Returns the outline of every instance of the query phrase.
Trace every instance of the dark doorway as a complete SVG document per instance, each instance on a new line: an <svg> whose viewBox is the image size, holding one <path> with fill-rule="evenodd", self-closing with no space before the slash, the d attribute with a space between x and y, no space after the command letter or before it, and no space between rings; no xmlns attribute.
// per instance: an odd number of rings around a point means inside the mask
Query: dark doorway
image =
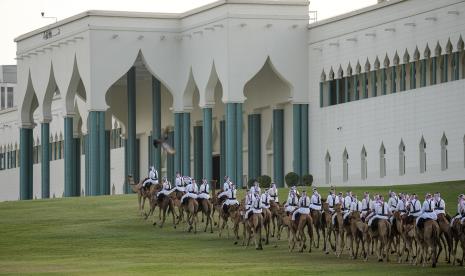
<svg viewBox="0 0 465 276"><path fill-rule="evenodd" d="M220 172L220 155L214 155L212 158L212 180L216 180L216 189L220 189L220 184L221 186L220 179L221 179Z"/></svg>

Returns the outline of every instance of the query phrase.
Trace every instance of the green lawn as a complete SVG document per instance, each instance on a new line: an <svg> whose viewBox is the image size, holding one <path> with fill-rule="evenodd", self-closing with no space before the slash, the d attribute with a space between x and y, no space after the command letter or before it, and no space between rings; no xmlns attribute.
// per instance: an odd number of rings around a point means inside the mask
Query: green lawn
<svg viewBox="0 0 465 276"><path fill-rule="evenodd" d="M253 246L246 248L233 244L232 236L219 238L216 230L214 234L200 232L196 234L186 233L185 225L173 230L169 219L163 230L138 217L136 195L122 195L85 198L75 198L10 202L0 202L0 274L18 273L23 274L125 274L188 275L248 275L260 273L260 275L388 275L411 275L421 273L436 275L465 275L465 268L445 264L442 255L437 269L425 268L395 263L392 258L390 263L378 263L373 255L366 263L360 260L349 260L347 253L338 259L333 254L327 255L322 254L321 249L316 249L311 253L288 253L285 241L280 241L278 247L266 246L263 251L256 251ZM455 212L457 194L465 192L465 181L408 186L396 186L395 191L414 192L423 194L427 191L442 191L450 213ZM387 194L388 187L366 187L351 189L360 195L365 190ZM326 195L328 188L320 188L320 194ZM282 201L287 191L280 190Z"/></svg>

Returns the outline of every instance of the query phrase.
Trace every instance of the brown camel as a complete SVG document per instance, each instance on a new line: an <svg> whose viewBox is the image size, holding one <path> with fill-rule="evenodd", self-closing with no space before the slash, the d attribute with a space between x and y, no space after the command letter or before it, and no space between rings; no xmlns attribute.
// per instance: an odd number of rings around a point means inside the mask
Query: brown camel
<svg viewBox="0 0 465 276"><path fill-rule="evenodd" d="M173 220L173 227L176 228L175 214L174 205L173 201L170 196L167 196L163 194L161 194L157 198L157 193L155 193L150 199L150 206L151 208L149 213L148 216L152 215L156 206L158 206L161 211L162 215L161 222L159 226L161 228L162 228L165 222L166 216L167 211L171 212ZM155 226L156 224L155 217L153 220L153 225Z"/></svg>
<svg viewBox="0 0 465 276"><path fill-rule="evenodd" d="M391 232L391 226L387 219L381 219L377 218L373 220L371 227L368 227L368 230L370 238L375 241L375 244L379 243L377 250L378 261L381 262L383 261L385 256L387 262L389 262L389 256L390 246L389 239Z"/></svg>
<svg viewBox="0 0 465 276"><path fill-rule="evenodd" d="M416 231L416 238L419 245L420 245L417 256L421 256L419 259L423 266L426 266L427 262L431 259L433 268L436 267L437 261L437 257L438 247L441 247L439 235L440 229L438 223L434 220L429 219L423 222L423 227L420 228L417 224L415 227ZM430 254L429 249L432 249Z"/></svg>
<svg viewBox="0 0 465 276"><path fill-rule="evenodd" d="M307 237L305 232L305 228L307 228L307 233L309 237L309 251L310 253L313 241L313 223L312 218L310 214L297 214L295 220L290 222L289 250L291 252L295 248L295 244L298 242L300 243L299 252L303 252L307 245L306 244ZM290 218L293 215L289 215Z"/></svg>
<svg viewBox="0 0 465 276"><path fill-rule="evenodd" d="M312 209L310 215L311 215L315 230L317 236L316 238L316 242L314 239L314 246L317 248L319 248L320 242L320 233L321 231L324 237L325 231L325 230L323 227L322 219L322 215L321 211Z"/></svg>
<svg viewBox="0 0 465 276"><path fill-rule="evenodd" d="M448 263L452 262L450 260L453 240L452 238L450 224L450 220L446 215L441 213L437 215L437 221L440 229L439 236L441 241L444 246L445 250L445 261ZM438 255L439 256L441 252L439 250Z"/></svg>
<svg viewBox="0 0 465 276"><path fill-rule="evenodd" d="M250 241L253 237L254 240L256 250L263 250L262 243L262 233L261 233L263 225L263 218L262 214L250 212L249 216L246 221L246 228L248 236L246 247L250 245Z"/></svg>
<svg viewBox="0 0 465 276"><path fill-rule="evenodd" d="M351 258L356 259L358 256L359 247L361 242L362 250L362 254L366 262L368 254L367 244L368 246L368 225L361 220L361 215L359 211L353 211L349 216L349 223L350 227L349 227L348 231L350 231L350 242ZM355 241L355 247L353 246Z"/></svg>
<svg viewBox="0 0 465 276"><path fill-rule="evenodd" d="M144 189L143 186L143 182L148 178L146 178L142 180L138 183L136 184L132 176L128 174L127 178L127 182L131 187L134 193L137 193L138 197L138 203L139 211L141 215L147 217L147 215L144 210L144 207L146 199L150 200L151 196L153 196L155 188L155 185L151 185L149 190Z"/></svg>
<svg viewBox="0 0 465 276"><path fill-rule="evenodd" d="M271 237L275 237L277 218L278 220L278 212L280 207L279 203L277 203L273 200L270 201L270 206L269 211L270 211L272 216L271 221L271 223L273 227L273 229L271 233Z"/></svg>
<svg viewBox="0 0 465 276"><path fill-rule="evenodd" d="M224 229L227 225L227 223L229 219L234 213L238 211L239 207L239 205L223 205L219 212L220 216L220 223L219 221L220 226L219 237L221 237ZM229 236L229 227L228 229L228 238ZM222 220L222 224L221 222Z"/></svg>
<svg viewBox="0 0 465 276"><path fill-rule="evenodd" d="M171 197L175 206L178 210L178 215L177 220L178 218L178 224L180 220L181 221L184 222L184 209L182 205L181 207L181 199L185 192L178 191L176 190L170 194Z"/></svg>
<svg viewBox="0 0 465 276"><path fill-rule="evenodd" d="M279 206L278 212L277 210L278 215L276 219L277 235L277 240L280 240L281 238L281 233L284 227L285 228L286 226L287 230L287 236L289 239L290 233L290 227L289 229L290 224L290 220L291 220L289 216L286 212L284 206Z"/></svg>
<svg viewBox="0 0 465 276"><path fill-rule="evenodd" d="M334 252L336 246L332 244L331 239L331 233L333 233L332 213L329 209L329 204L326 202L324 202L323 205L322 219L323 237L323 250L325 254L329 254L329 246L331 247Z"/></svg>
<svg viewBox="0 0 465 276"><path fill-rule="evenodd" d="M336 215L334 221L332 221L333 228L332 229L334 233L335 237L335 246L336 244L335 253L338 258L342 254L344 247L344 232L343 221L343 217L341 209L341 204L336 204L334 210L335 208L335 213Z"/></svg>
<svg viewBox="0 0 465 276"><path fill-rule="evenodd" d="M206 215L206 223L205 227L204 232L206 232L209 225L210 225L210 233L213 233L212 226L212 212L213 206L209 199L205 199L199 198L197 199L199 207L199 212L200 210L205 217Z"/></svg>
<svg viewBox="0 0 465 276"><path fill-rule="evenodd" d="M453 239L453 244L452 257L453 259L452 263L454 266L456 261L457 261L462 265L464 264L465 254L465 225L460 224L460 217L456 219L455 219L452 225L451 226L451 235ZM459 261L457 258L457 248L459 243L460 243L462 251L462 257Z"/></svg>
<svg viewBox="0 0 465 276"><path fill-rule="evenodd" d="M188 227L188 232L190 232L194 229L194 233L197 233L197 214L199 209L199 205L196 199L189 197L188 196L183 204L181 202L181 209L186 212L187 216L186 221L187 219ZM179 218L177 223L181 222L180 221L180 218Z"/></svg>
<svg viewBox="0 0 465 276"><path fill-rule="evenodd" d="M267 245L269 244L270 228L271 223L272 219L272 214L270 210L266 208L262 208L263 224L263 226L265 230L265 236L266 234L265 240L265 244Z"/></svg>

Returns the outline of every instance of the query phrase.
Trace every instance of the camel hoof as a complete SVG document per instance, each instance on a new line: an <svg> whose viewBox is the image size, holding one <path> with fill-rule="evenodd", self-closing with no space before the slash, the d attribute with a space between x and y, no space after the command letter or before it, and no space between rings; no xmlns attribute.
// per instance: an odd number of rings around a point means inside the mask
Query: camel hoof
<svg viewBox="0 0 465 276"><path fill-rule="evenodd" d="M327 255L330 253L327 251L324 253Z"/></svg>
<svg viewBox="0 0 465 276"><path fill-rule="evenodd" d="M383 259L378 259L378 262L383 262Z"/></svg>
<svg viewBox="0 0 465 276"><path fill-rule="evenodd" d="M234 245L237 245L239 243L236 241L235 240Z"/></svg>
<svg viewBox="0 0 465 276"><path fill-rule="evenodd" d="M153 226L156 226L156 222L155 223L154 221Z"/></svg>

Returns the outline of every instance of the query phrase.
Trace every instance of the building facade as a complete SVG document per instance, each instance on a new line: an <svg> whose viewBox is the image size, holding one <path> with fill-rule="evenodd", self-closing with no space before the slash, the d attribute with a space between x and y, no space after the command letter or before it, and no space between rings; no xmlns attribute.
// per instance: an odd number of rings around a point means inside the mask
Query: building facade
<svg viewBox="0 0 465 276"><path fill-rule="evenodd" d="M462 123L464 116L464 63L465 1L453 0L436 1L406 0L389 1L308 25L308 1L227 0L217 2L182 14L88 11L16 38L18 71L16 128L3 131L0 135L11 138L11 143L17 145L17 167L0 172L12 185L1 187L3 199L28 199L34 197L93 195L129 192L125 175L142 178L152 163L163 174L172 179L175 172L218 181L226 174L239 186L245 186L248 180L264 174L270 175L279 186L284 186L284 174L293 171L300 175L313 174L316 185L392 185L463 179L465 175L465 128ZM174 156L167 155L151 145L153 138L166 138L177 149Z"/></svg>

